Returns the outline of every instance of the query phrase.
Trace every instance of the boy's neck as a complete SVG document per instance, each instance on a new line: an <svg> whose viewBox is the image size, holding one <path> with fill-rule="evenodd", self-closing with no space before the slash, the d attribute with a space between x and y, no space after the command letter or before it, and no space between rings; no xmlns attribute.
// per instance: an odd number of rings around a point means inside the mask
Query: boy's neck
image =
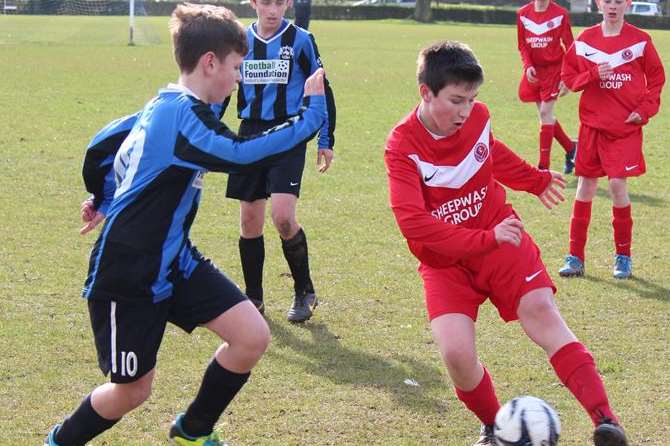
<svg viewBox="0 0 670 446"><path fill-rule="evenodd" d="M620 33L624 23L624 19L620 19L622 20L616 22L612 22L607 20L604 20L601 25L602 32L604 37L614 36L618 36Z"/></svg>
<svg viewBox="0 0 670 446"><path fill-rule="evenodd" d="M182 73L179 78L177 83L182 86L191 91L197 98L206 103L210 103L207 93L206 89L202 80L198 78L194 71L193 73L187 74Z"/></svg>
<svg viewBox="0 0 670 446"><path fill-rule="evenodd" d="M284 22L283 17L275 27L264 28L259 20L256 24L256 29L259 36L264 39L268 39L275 35L282 26Z"/></svg>
<svg viewBox="0 0 670 446"><path fill-rule="evenodd" d="M543 12L547 10L549 6L550 2L549 0L534 0L534 10L537 12Z"/></svg>

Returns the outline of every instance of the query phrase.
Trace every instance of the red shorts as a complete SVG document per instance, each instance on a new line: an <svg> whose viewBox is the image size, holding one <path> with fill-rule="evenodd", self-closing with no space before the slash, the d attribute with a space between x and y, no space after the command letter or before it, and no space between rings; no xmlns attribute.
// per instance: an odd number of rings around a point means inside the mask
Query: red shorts
<svg viewBox="0 0 670 446"><path fill-rule="evenodd" d="M623 137L614 138L600 130L581 124L579 129L578 146L575 168L575 175L593 178L606 176L610 178L621 178L639 176L646 172L646 166L642 150L643 137L642 128Z"/></svg>
<svg viewBox="0 0 670 446"><path fill-rule="evenodd" d="M534 289L551 288L555 292L556 288L542 261L539 249L530 236L524 232L520 247L505 243L487 255L464 261L460 264L440 269L421 264L419 268L419 272L424 282L425 299L429 321L448 313L457 313L466 315L476 322L479 307L489 298L504 321L512 321L518 319L517 308L521 297Z"/></svg>
<svg viewBox="0 0 670 446"><path fill-rule="evenodd" d="M539 80L535 83L529 83L524 70L519 86L518 94L521 102L548 102L557 100L559 92L561 64L542 66L535 67L537 79Z"/></svg>

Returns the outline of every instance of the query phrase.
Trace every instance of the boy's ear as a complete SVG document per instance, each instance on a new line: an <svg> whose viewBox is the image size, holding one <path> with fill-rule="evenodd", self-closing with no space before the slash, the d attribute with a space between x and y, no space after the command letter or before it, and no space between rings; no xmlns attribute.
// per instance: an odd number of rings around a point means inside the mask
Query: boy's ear
<svg viewBox="0 0 670 446"><path fill-rule="evenodd" d="M419 93L421 97L424 102L430 102L430 101L434 95L433 94L430 88L427 84L423 83L419 84Z"/></svg>
<svg viewBox="0 0 670 446"><path fill-rule="evenodd" d="M214 68L217 61L217 57L212 51L208 51L201 56L199 62L203 70L208 71Z"/></svg>

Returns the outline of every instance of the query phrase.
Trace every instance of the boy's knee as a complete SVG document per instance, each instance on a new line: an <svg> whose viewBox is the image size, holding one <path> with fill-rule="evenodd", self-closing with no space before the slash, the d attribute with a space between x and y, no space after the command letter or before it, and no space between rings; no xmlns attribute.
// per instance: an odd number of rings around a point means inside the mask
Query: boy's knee
<svg viewBox="0 0 670 446"><path fill-rule="evenodd" d="M442 356L446 366L450 371L458 373L466 372L477 364L477 359L474 351L464 348L456 347L454 348L450 348L443 352Z"/></svg>
<svg viewBox="0 0 670 446"><path fill-rule="evenodd" d="M290 239L293 235L295 223L295 219L291 216L282 214L273 214L273 223L282 238L286 239Z"/></svg>
<svg viewBox="0 0 670 446"><path fill-rule="evenodd" d="M255 325L253 330L249 330L237 340L237 344L244 353L251 359L257 360L260 359L267 349L271 341L271 336L269 328L266 322L263 320L262 322Z"/></svg>
<svg viewBox="0 0 670 446"><path fill-rule="evenodd" d="M152 390L152 380L141 379L135 382L127 384L118 384L119 391L122 393L127 404L131 410L140 406L150 397Z"/></svg>

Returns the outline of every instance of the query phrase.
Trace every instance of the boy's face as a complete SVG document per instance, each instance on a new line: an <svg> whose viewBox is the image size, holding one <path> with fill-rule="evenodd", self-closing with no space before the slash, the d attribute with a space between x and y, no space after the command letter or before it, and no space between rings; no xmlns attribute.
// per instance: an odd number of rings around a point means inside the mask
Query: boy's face
<svg viewBox="0 0 670 446"><path fill-rule="evenodd" d="M212 57L206 67L210 80L209 97L207 102L212 103L220 103L234 91L241 80L241 75L240 68L243 60L243 56L234 51L227 55L223 61L222 61L212 53Z"/></svg>
<svg viewBox="0 0 670 446"><path fill-rule="evenodd" d="M631 0L598 0L598 4L599 8L603 15L604 19L609 22L618 22L623 20L624 14L627 8L630 7Z"/></svg>
<svg viewBox="0 0 670 446"><path fill-rule="evenodd" d="M258 18L259 25L263 30L272 32L278 29L287 10L291 3L290 0L251 0L251 6L256 10Z"/></svg>
<svg viewBox="0 0 670 446"><path fill-rule="evenodd" d="M428 126L432 127L432 131L442 136L450 136L460 129L469 116L471 111L480 86L479 84L460 83L458 84L448 84L435 95L426 84L420 84L419 88L423 104L421 117Z"/></svg>

